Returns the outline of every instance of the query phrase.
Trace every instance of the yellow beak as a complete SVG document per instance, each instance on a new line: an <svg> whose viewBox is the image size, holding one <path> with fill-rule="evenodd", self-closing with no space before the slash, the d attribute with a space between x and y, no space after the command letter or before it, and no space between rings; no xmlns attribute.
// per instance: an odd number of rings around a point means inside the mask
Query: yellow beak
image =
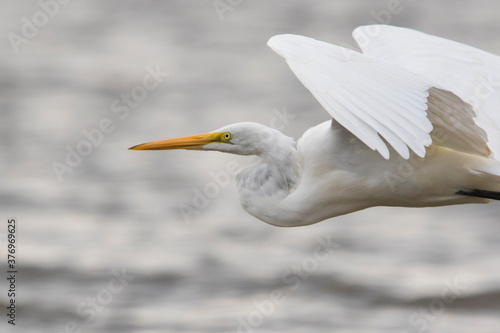
<svg viewBox="0 0 500 333"><path fill-rule="evenodd" d="M222 133L209 133L198 135L178 138L156 141L146 143L134 146L128 149L133 150L161 150L184 149L201 149L207 144L215 142L221 142Z"/></svg>

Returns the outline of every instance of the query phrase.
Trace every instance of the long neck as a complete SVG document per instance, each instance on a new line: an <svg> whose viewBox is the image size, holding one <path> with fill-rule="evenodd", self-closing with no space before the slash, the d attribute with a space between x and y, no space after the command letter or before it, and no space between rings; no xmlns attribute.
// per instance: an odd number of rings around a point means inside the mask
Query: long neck
<svg viewBox="0 0 500 333"><path fill-rule="evenodd" d="M260 155L261 160L257 163L248 167L240 172L236 177L241 205L250 214L268 223L281 226L286 226L279 221L285 221L289 219L293 219L293 211L283 205L284 199L297 188L300 181L301 173L301 167L297 152L295 148L292 144L285 144L275 147L264 154Z"/></svg>

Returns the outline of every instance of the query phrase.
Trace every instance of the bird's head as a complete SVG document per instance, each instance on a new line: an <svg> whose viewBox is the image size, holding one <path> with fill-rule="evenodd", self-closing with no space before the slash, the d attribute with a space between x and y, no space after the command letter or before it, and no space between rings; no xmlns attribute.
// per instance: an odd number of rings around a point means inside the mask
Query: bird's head
<svg viewBox="0 0 500 333"><path fill-rule="evenodd" d="M270 152L270 150L284 140L293 145L293 139L287 137L280 132L272 128L256 123L246 122L229 125L209 133L185 137L156 141L145 143L129 148L132 150L167 150L178 149L201 150L212 150L242 155L262 155Z"/></svg>

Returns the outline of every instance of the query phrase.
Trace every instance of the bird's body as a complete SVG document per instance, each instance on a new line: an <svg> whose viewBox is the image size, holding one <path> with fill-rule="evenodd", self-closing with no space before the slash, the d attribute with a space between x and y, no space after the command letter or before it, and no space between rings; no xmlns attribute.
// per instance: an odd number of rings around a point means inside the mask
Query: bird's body
<svg viewBox="0 0 500 333"><path fill-rule="evenodd" d="M477 97L478 83L490 74L492 85L500 79L500 57L457 43L405 29L386 26L380 26L381 34L372 37L367 49L376 54L381 50L371 46L379 38L382 49L390 40L386 37L413 36L417 61L424 57L427 62L413 70L396 55L394 61L400 66L302 36L282 35L273 37L268 43L275 51L284 57L297 76L334 118L307 130L298 142L276 130L256 123L237 123L204 135L153 142L133 147L139 150L162 149L187 149L214 150L244 155L258 155L261 161L242 170L236 177L241 205L248 213L270 224L288 227L306 225L373 206L423 207L486 202L500 197L500 94L494 89L476 103L471 97ZM451 53L444 61L435 51L443 47L456 48L456 54ZM437 65L450 67L452 79L443 75L447 68L436 68ZM361 27L354 32L367 34L368 27ZM424 64L434 71L425 77ZM457 82L457 77L464 79L464 83Z"/></svg>
<svg viewBox="0 0 500 333"><path fill-rule="evenodd" d="M295 145L291 138L271 129L267 129L270 144L268 153L262 155L259 162L242 170L236 177L241 204L248 213L270 224L281 226L296 226L312 224L329 218L376 206L426 207L458 204L487 202L487 199L474 196L457 195L456 192L465 189L479 188L489 191L500 191L500 162L437 146L430 146L424 159L414 154L407 160L397 155L391 150L393 158L386 160L378 153L370 149L348 131L334 122L328 121L309 129ZM499 176L487 172L492 170L498 170Z"/></svg>

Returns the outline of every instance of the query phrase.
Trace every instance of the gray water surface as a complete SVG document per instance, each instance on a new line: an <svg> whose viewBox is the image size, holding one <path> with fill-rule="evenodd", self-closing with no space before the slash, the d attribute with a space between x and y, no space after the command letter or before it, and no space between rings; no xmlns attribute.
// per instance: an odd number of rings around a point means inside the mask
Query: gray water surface
<svg viewBox="0 0 500 333"><path fill-rule="evenodd" d="M253 158L201 152L134 152L126 148L147 141L208 132L233 122L250 121L279 126L286 134L298 138L308 128L329 118L280 58L265 45L272 35L295 32L339 45L354 45L350 33L356 26L380 21L421 30L500 54L498 14L500 3L491 1L400 1L396 8L393 1L74 1L57 5L48 0L53 17L43 13L39 3L32 1L2 2L0 14L1 41L0 56L0 130L1 154L0 219L18 217L18 324L13 328L2 311L0 332L284 332L500 332L500 204L417 209L373 208L310 226L292 229L274 228L246 214L239 205L233 180L225 180L232 170L249 164ZM8 37L23 34L24 18L41 26L15 48ZM7 306L6 285L2 278L0 302L2 310ZM2 223L1 254L6 251L6 223ZM80 159L69 152L81 150L87 155ZM0 271L6 272L6 256L2 255Z"/></svg>

